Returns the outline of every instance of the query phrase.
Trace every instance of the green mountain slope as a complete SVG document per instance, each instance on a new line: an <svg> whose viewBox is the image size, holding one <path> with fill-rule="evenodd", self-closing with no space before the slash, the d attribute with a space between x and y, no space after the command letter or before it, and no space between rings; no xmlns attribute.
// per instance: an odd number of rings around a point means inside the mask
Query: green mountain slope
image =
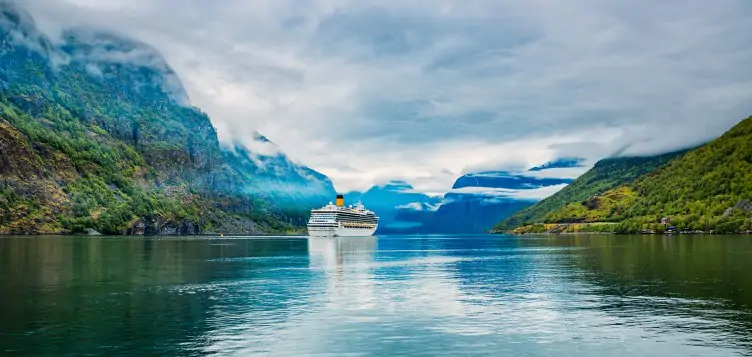
<svg viewBox="0 0 752 357"><path fill-rule="evenodd" d="M273 202L275 206L284 216L287 222L295 226L305 226L308 220L311 208L322 206L334 200L336 196L336 192L332 183L328 177L308 167L295 163L274 144L261 134L257 133L255 139L257 143L263 143L273 149L266 153L253 152L241 144L237 143L222 145L221 150L223 159L242 181L247 192L261 197L269 202Z"/></svg>
<svg viewBox="0 0 752 357"><path fill-rule="evenodd" d="M247 177L229 167L223 159L215 130L206 114L188 105L187 96L178 78L157 51L147 45L119 35L80 29L65 31L60 44L53 43L37 29L31 17L12 2L0 0L0 163L0 233L69 233L91 228L105 233L188 234L204 232L247 233L276 232L288 229L278 209L245 191Z"/></svg>
<svg viewBox="0 0 752 357"><path fill-rule="evenodd" d="M643 176L635 181L579 202L571 202L561 209L550 212L545 219L548 223L587 222L618 222L612 227L615 232L632 233L646 229L660 231L671 225L680 230L716 231L722 233L732 233L752 229L752 151L752 116L742 121L719 138L672 161L664 167ZM663 217L668 219L668 224L662 224Z"/></svg>
<svg viewBox="0 0 752 357"><path fill-rule="evenodd" d="M594 167L557 193L541 201L514 214L497 225L494 230L500 231L512 229L522 225L534 223L542 223L546 220L546 216L564 207L571 202L578 202L635 180L645 174L653 171L666 164L671 160L684 154L685 150L661 155L648 157L632 157L604 159L596 163Z"/></svg>

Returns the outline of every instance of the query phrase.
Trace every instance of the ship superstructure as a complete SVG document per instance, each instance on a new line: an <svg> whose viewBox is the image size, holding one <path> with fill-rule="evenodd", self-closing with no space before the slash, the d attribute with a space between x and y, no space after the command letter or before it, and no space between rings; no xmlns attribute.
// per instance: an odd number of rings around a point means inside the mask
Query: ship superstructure
<svg viewBox="0 0 752 357"><path fill-rule="evenodd" d="M311 215L307 225L309 236L314 237L337 237L360 236L372 236L378 227L378 222L379 218L371 211L366 209L363 205L359 203L345 207L344 202L344 195L338 194L336 198L336 204L329 203L329 204L320 208L311 210Z"/></svg>

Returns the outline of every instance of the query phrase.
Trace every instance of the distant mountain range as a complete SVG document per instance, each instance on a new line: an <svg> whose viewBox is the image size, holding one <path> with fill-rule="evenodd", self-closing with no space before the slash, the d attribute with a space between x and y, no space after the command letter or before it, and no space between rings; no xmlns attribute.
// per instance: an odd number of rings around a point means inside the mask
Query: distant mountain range
<svg viewBox="0 0 752 357"><path fill-rule="evenodd" d="M551 169L566 168L571 168L584 167L586 159L580 158L561 158L556 160L548 162L540 166L534 167L528 170L532 172L542 171Z"/></svg>
<svg viewBox="0 0 752 357"><path fill-rule="evenodd" d="M564 159L550 162L544 165L520 172L492 171L465 174L456 180L451 191L440 197L430 196L417 192L409 183L402 181L395 181L373 187L364 193L352 192L345 195L346 202L361 202L380 216L381 220L377 233L480 233L488 231L500 220L536 202L549 193L545 190L560 188L571 182L572 178L555 178L542 176L541 174L551 174L555 176L556 169L564 168L581 167L582 159Z"/></svg>
<svg viewBox="0 0 752 357"><path fill-rule="evenodd" d="M369 209L374 211L380 218L378 233L382 234L389 233L416 233L424 231L423 225L424 221L436 208L441 201L440 197L433 197L415 191L414 187L404 181L391 181L384 184L374 186L365 192L350 192L345 194L345 201L353 203L361 202Z"/></svg>
<svg viewBox="0 0 752 357"><path fill-rule="evenodd" d="M155 49L148 45L118 34L82 28L64 30L59 44L54 42L39 30L31 17L13 2L2 0L0 4L0 206L0 233L59 233L82 232L89 229L111 234L131 234L260 233L289 231L302 223L306 216L298 207L322 204L334 191L330 181L323 175L291 161L282 153L256 153L239 143L222 147L208 115L191 105L178 76ZM259 134L255 139L273 145Z"/></svg>
<svg viewBox="0 0 752 357"><path fill-rule="evenodd" d="M580 159L558 160L522 172L492 171L466 174L457 179L451 191L445 194L443 202L435 214L430 230L434 232L451 233L481 233L489 231L498 221L534 203L571 182L572 178L543 177L538 175L545 173L551 173L555 176L556 169L576 167L580 165Z"/></svg>
<svg viewBox="0 0 752 357"><path fill-rule="evenodd" d="M502 221L495 229L501 231L515 229L516 232L605 231L621 233L635 233L644 231L659 232L672 228L678 231L694 231L732 233L752 230L752 116L742 121L716 140L693 149L651 157L610 159L602 161L573 183L556 194Z"/></svg>

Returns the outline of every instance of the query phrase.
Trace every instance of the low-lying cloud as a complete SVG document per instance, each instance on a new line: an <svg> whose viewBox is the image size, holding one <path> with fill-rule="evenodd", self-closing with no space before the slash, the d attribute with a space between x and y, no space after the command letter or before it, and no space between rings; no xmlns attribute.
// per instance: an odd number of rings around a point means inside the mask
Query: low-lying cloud
<svg viewBox="0 0 752 357"><path fill-rule="evenodd" d="M401 205L394 208L398 209L402 209L416 211L435 211L439 208L439 204L432 205L419 202L413 202L403 205Z"/></svg>
<svg viewBox="0 0 752 357"><path fill-rule="evenodd" d="M185 84L193 104L209 113L223 141L237 140L251 144L256 130L264 133L290 156L330 176L340 191L367 188L383 177L404 179L423 192L447 192L456 176L466 172L531 167L558 157L583 157L593 161L606 156L653 154L696 145L715 137L752 112L752 47L750 43L752 3L747 0L634 2L589 0L577 1L406 1L276 0L248 2L229 0L219 5L201 0L109 0L41 0L22 3L47 31L83 24L114 29L150 44L162 52Z"/></svg>
<svg viewBox="0 0 752 357"><path fill-rule="evenodd" d="M483 196L486 198L523 200L538 201L552 195L567 186L566 184L562 184L529 189L508 189L500 188L478 187L467 187L456 189L452 189L447 193L456 194L463 194L479 196Z"/></svg>

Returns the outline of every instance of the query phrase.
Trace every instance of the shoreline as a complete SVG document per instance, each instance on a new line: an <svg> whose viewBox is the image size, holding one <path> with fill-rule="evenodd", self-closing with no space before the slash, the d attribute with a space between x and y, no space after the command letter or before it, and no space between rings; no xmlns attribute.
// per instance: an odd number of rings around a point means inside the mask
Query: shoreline
<svg viewBox="0 0 752 357"><path fill-rule="evenodd" d="M690 233L627 233L605 232L532 232L516 233L511 231L505 232L496 231L488 234L511 235L519 236L530 235L624 235L669 236L682 236L705 235L752 235L752 231L743 232L723 233L712 232Z"/></svg>
<svg viewBox="0 0 752 357"><path fill-rule="evenodd" d="M739 230L729 229L727 231L715 229L701 230L698 229L694 230L682 228L680 229L674 226L659 224L643 224L635 229L634 225L628 226L623 226L623 222L586 222L582 223L542 223L528 224L509 229L493 229L490 233L519 235L530 234L603 234L626 235L711 235L715 234L732 235L745 235L752 234L752 229L743 229L747 227L738 227Z"/></svg>
<svg viewBox="0 0 752 357"><path fill-rule="evenodd" d="M60 234L52 233L22 233L0 234L0 238L7 237L80 237L84 236L89 237L140 237L144 238L165 237L218 237L222 238L229 237L229 238L236 237L288 237L307 236L307 234L303 232L299 233L257 233L239 234L235 233L231 234L212 233L200 234L159 234L155 235L133 234L128 235L124 234L115 234L117 235L103 234L75 233Z"/></svg>

